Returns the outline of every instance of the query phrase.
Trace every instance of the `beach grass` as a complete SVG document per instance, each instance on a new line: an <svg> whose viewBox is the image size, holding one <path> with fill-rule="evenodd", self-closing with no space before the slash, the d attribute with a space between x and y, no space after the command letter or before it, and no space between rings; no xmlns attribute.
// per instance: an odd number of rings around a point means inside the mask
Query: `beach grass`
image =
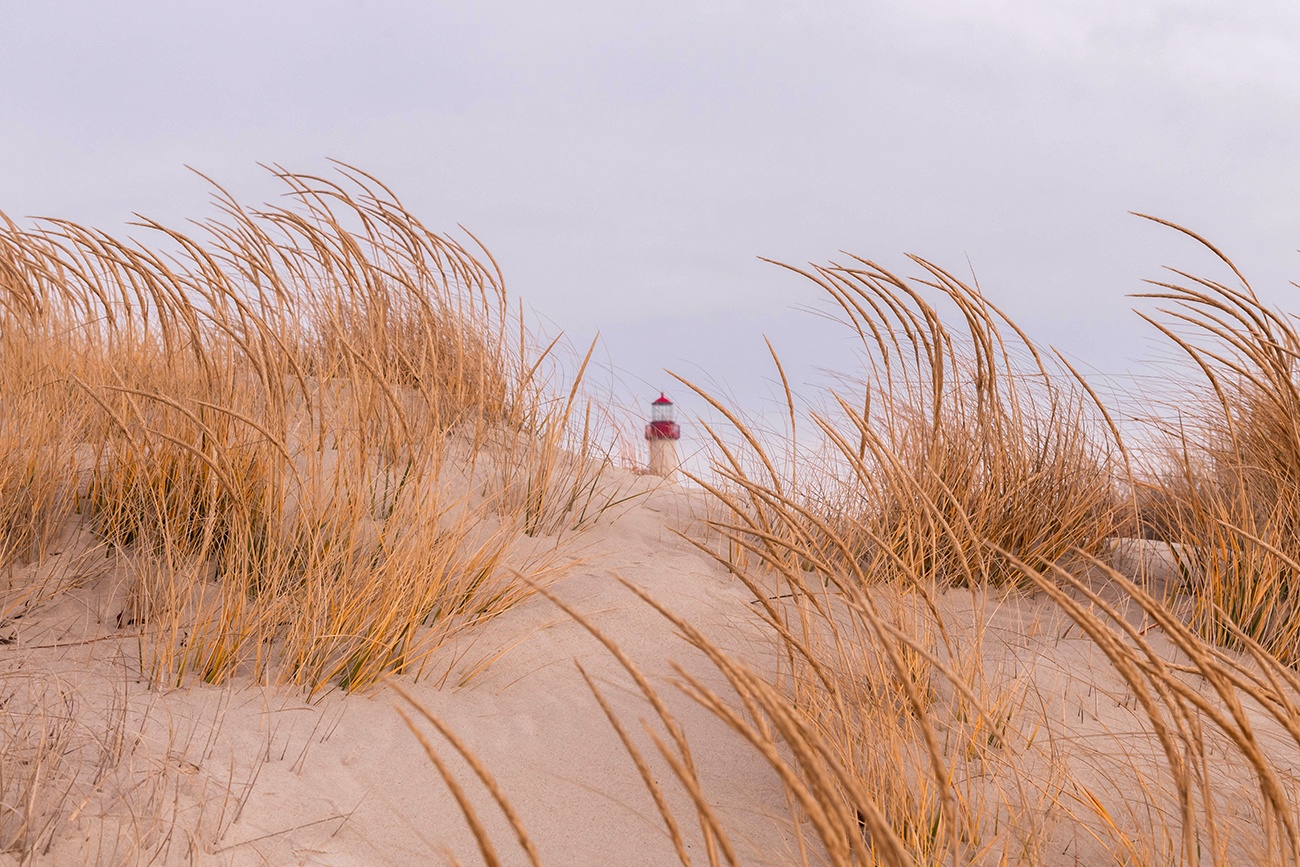
<svg viewBox="0 0 1300 867"><path fill-rule="evenodd" d="M558 565L555 538L598 516L611 447L598 441L581 385L585 361L560 376L563 347L556 341L541 349L505 296L502 278L486 253L428 230L378 181L346 166L332 179L279 172L289 204L252 210L216 189L220 215L190 234L145 221L150 246L59 221L24 230L10 222L0 238L3 266L0 456L0 569L39 560L76 519L131 564L130 597L120 624L139 629L143 671L159 683L222 682L238 673L315 690L331 685L362 688L389 672L418 673L427 655L459 630L490 618L528 594L513 571L539 578ZM12 600L35 588L7 587Z"/></svg>
<svg viewBox="0 0 1300 867"><path fill-rule="evenodd" d="M907 278L863 258L790 270L821 287L862 363L821 391L792 386L778 352L768 346L784 395L785 430L766 431L708 389L694 388L722 421L706 426L712 465L690 480L708 494L704 526L676 528L746 591L771 653L765 666L737 654L640 585L621 582L707 661L712 680L679 667L669 680L648 677L616 636L547 588L572 559L563 544L627 499L604 407L584 390L596 345L578 352L528 329L487 249L427 230L379 180L344 165L330 178L277 171L287 203L248 209L214 185L218 217L183 231L143 220L142 242L59 221L0 229L0 628L75 584L44 567L76 541L123 576L112 634L133 638L132 666L154 690L248 683L285 685L306 695L390 685L416 713L403 715L467 821L485 864L511 846L533 864L541 851L490 766L403 685L423 676L436 652L531 597L543 597L598 640L649 708L648 744L609 699L610 686L579 670L682 863L742 863L744 839L720 809L674 695L704 709L770 770L784 797L793 861L809 864L1300 864L1300 616L1294 578L1300 567L1300 389L1293 371L1300 345L1292 317L1265 306L1226 255L1224 282L1177 271L1147 294L1162 308L1144 317L1187 358L1176 414L1153 411L1137 445L1084 375L1033 340L971 283L920 257ZM77 727L76 694L56 681L5 671L0 716L0 850L35 859L109 776L141 795L126 806L136 828L122 861L165 845L167 782L126 761L126 710L100 735ZM494 841L466 788L483 786L511 835Z"/></svg>

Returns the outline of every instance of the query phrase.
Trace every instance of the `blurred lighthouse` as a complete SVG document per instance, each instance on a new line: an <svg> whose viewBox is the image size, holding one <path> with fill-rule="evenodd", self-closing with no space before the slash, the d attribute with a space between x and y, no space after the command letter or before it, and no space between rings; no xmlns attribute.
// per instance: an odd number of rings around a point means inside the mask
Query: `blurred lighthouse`
<svg viewBox="0 0 1300 867"><path fill-rule="evenodd" d="M651 420L645 430L645 437L649 444L649 473L663 477L668 477L678 468L676 442L680 437L680 428L675 419L675 409L673 403L662 393L651 405Z"/></svg>

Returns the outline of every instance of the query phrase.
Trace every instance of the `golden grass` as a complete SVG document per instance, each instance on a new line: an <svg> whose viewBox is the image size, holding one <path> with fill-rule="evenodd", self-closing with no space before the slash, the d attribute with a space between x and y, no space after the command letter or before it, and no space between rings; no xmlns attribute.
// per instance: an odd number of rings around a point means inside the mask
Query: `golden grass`
<svg viewBox="0 0 1300 867"><path fill-rule="evenodd" d="M1210 641L1242 649L1234 631L1241 629L1288 666L1300 663L1300 593L1294 583L1300 568L1300 382L1297 378L1300 338L1293 317L1265 307L1239 270L1210 243L1180 228L1207 247L1230 269L1235 286L1174 271L1180 282L1156 282L1157 291L1145 295L1171 305L1162 310L1168 321L1149 320L1186 355L1205 387L1193 395L1186 410L1160 424L1159 437L1163 460L1152 472L1158 480L1147 485L1147 516L1163 537L1178 543L1177 552L1194 607L1194 627Z"/></svg>
<svg viewBox="0 0 1300 867"><path fill-rule="evenodd" d="M1085 825L1109 857L1134 863L1293 863L1299 859L1295 785L1256 736L1261 716L1282 729L1281 742L1298 746L1294 635L1265 627L1257 606L1266 597L1278 623L1296 629L1282 584L1297 560L1268 539L1297 538L1277 517L1267 537L1247 507L1285 513L1300 465L1295 444L1294 331L1246 293L1174 296L1186 307L1201 304L1199 325L1239 351L1232 388L1212 370L1225 356L1195 349L1165 328L1200 363L1223 407L1221 426L1211 415L1202 464L1185 461L1177 513L1168 518L1195 574L1192 627L1184 626L1162 602L1099 561L1103 540L1121 526L1119 490L1135 488L1120 435L1094 393L1070 368L1052 370L1025 335L969 287L919 259L930 278L912 285L872 265L808 272L837 300L869 352L868 387L858 405L832 394L840 416L812 416L831 446L832 483L798 481L811 462L798 460L785 480L757 435L731 416L756 460L744 461L718 437L723 484L714 490L732 516L714 525L726 542L719 557L764 601L765 615L784 648L791 676L758 688L724 659L717 662L750 711L749 732L772 730L813 797L801 802L831 863L1040 863L1059 823ZM1159 744L1165 767L1148 777L1132 762L1127 821L1116 818L1042 737L1051 721L1035 713L1026 681L994 676L983 657L983 615L977 611L970 629L942 614L936 596L951 586L972 586L981 600L1003 583L1042 592L1105 653ZM1121 588L1184 659L1174 663L1079 576L1085 566ZM1242 796L1216 780L1217 752L1254 775L1256 829L1238 828ZM968 329L962 350L922 292L951 301ZM1246 548L1254 570L1272 572L1268 587L1236 578ZM1000 334L1013 332L1033 365L1018 370ZM696 683L690 691L719 714L728 712ZM1226 642L1251 654L1243 661L1214 649ZM1196 475L1192 466L1210 466L1218 485ZM1165 814L1154 828L1131 818ZM766 467L766 477L744 472L745 464ZM851 815L870 851L860 851ZM739 562L730 554L739 546L752 556ZM1198 500L1217 487L1230 495ZM1194 684L1213 687L1209 699Z"/></svg>
<svg viewBox="0 0 1300 867"><path fill-rule="evenodd" d="M843 564L859 582L888 582L902 576L943 584L978 585L1020 580L1019 573L978 542L987 540L1040 566L1055 562L1074 546L1095 553L1119 525L1113 473L1123 454L1104 427L1099 437L1092 421L1105 415L1092 394L1064 363L1054 363L976 290L940 268L917 258L928 278L909 282L866 260L797 272L819 284L843 310L843 322L861 342L865 364L855 395L834 390L822 395L824 408L811 412L815 444L802 443L794 433L800 407L786 383L791 441L769 445L736 414L708 395L702 395L732 422L733 432L715 432L720 484L701 479L735 515L723 530L733 541L782 573ZM948 327L926 291L958 313L965 332Z"/></svg>
<svg viewBox="0 0 1300 867"><path fill-rule="evenodd" d="M334 179L277 172L290 204L249 210L217 188L221 218L204 223L197 237L147 221L154 247L60 221L25 230L9 221L0 237L0 569L40 559L78 516L133 565L133 588L120 624L140 629L141 667L153 681L180 683L191 673L214 684L240 673L308 688L366 686L388 672L419 672L428 654L454 633L506 609L529 591L505 567L542 578L558 564L555 537L594 520L616 495L602 480L611 455L600 443L581 387L585 360L562 386L558 339L542 349L508 306L501 276L488 255L424 228L381 183L345 166Z"/></svg>
<svg viewBox="0 0 1300 867"><path fill-rule="evenodd" d="M861 407L833 394L840 416L813 415L834 458L812 486L796 474L828 463L795 460L786 479L758 436L731 414L749 460L718 437L721 484L713 489L731 515L714 526L726 542L718 556L754 591L784 652L789 678L758 678L714 651L715 661L750 713L748 723L695 681L687 689L748 737L789 751L772 762L796 769L804 791L796 819L808 819L831 863L1040 863L1063 825L1082 824L1110 858L1131 863L1296 863L1296 782L1275 765L1279 740L1266 750L1258 727L1277 726L1280 742L1299 747L1294 632L1284 583L1297 561L1273 539L1297 537L1280 517L1264 535L1250 509L1276 515L1294 501L1295 448L1294 331L1246 293L1173 296L1204 317L1190 320L1239 351L1232 387L1212 370L1225 356L1196 348L1164 329L1195 357L1224 409L1202 423L1210 429L1200 463L1184 460L1176 513L1167 516L1193 579L1193 624L1183 625L1164 603L1098 560L1104 539L1120 526L1119 490L1134 488L1120 434L1090 388L1071 369L1051 370L1024 334L967 286L919 259L931 279L912 286L873 265L808 272L838 301L872 358ZM983 656L984 614L962 629L935 599L947 586L971 586L982 600L1004 583L1042 593L1104 652L1158 744L1165 766L1145 773L1137 759L1110 772L1131 775L1122 810L1108 810L1053 744L1043 742L1052 722L1035 711L1026 680L995 676ZM1176 650L1159 650L1084 579L1082 567L1120 587ZM921 293L924 288L953 303L967 327L964 354ZM1223 755L1254 777L1254 798L1233 791L1215 776ZM1016 369L1000 331L1013 332L1033 362L1027 372ZM1271 571L1268 586L1236 577L1248 548L1251 568ZM1241 828L1242 799L1250 801L1256 826ZM1278 622L1266 629L1257 609L1263 598ZM1215 649L1215 642L1247 650L1245 661Z"/></svg>

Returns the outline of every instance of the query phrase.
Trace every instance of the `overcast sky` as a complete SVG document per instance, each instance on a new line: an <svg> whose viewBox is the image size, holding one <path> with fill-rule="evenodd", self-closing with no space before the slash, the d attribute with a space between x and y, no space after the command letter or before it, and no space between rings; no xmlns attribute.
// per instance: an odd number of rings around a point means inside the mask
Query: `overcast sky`
<svg viewBox="0 0 1300 867"><path fill-rule="evenodd" d="M120 232L135 211L170 222L211 215L207 188L183 166L200 168L252 202L278 194L256 163L320 172L330 157L356 164L385 180L428 225L445 231L464 223L494 251L513 295L581 343L600 329L620 380L651 397L670 385L660 367L719 383L747 400L763 391L765 332L804 380L817 365L844 366L844 334L797 309L821 303L811 285L756 258L824 262L846 250L904 269L909 251L978 278L985 292L1037 337L1104 373L1125 373L1154 352L1149 330L1129 311L1142 282L1168 264L1220 274L1193 244L1126 214L1143 210L1190 226L1225 248L1268 298L1300 311L1286 283L1300 276L1300 9L1295 1L1009 0L898 2L503 2L62 2L0 5L0 209L15 218L52 215Z"/></svg>

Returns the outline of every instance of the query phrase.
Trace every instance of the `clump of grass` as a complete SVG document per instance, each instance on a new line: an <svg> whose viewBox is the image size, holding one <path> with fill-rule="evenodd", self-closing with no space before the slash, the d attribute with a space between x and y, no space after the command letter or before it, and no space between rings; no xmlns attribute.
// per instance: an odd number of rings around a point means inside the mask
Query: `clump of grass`
<svg viewBox="0 0 1300 867"><path fill-rule="evenodd" d="M24 270L0 239L0 364L0 513L0 573L9 573L14 566L44 558L65 527L76 505L78 421L85 413L80 397L65 377L74 357L68 345L75 319L56 297L40 293L32 274Z"/></svg>
<svg viewBox="0 0 1300 867"><path fill-rule="evenodd" d="M1167 322L1144 316L1183 352L1206 387L1184 402L1176 418L1159 423L1156 446L1163 459L1146 484L1148 522L1160 528L1161 537L1178 544L1173 548L1193 607L1193 626L1209 641L1244 650L1240 630L1288 666L1300 663L1300 512L1300 380L1297 371L1300 343L1293 317L1265 307L1236 266L1208 242L1188 230L1172 226L1206 246L1231 270L1236 286L1173 271L1182 282L1155 282L1159 290L1143 295L1172 305L1163 309Z"/></svg>
<svg viewBox="0 0 1300 867"><path fill-rule="evenodd" d="M241 673L303 685L363 687L387 672L418 672L429 653L453 633L502 611L528 592L510 570L542 577L557 560L556 545L516 545L524 535L553 538L599 516L602 478L611 461L588 420L592 409L581 389L585 362L561 389L557 340L541 351L506 301L502 278L490 256L425 228L380 181L343 166L336 180L275 171L287 187L289 205L247 209L217 187L220 218L203 224L197 237L146 220L155 247L63 222L0 231L5 324L0 383L15 430L0 429L0 494L30 484L33 517L19 527L21 496L5 497L0 555L36 557L77 501L94 532L134 563L134 589L120 622L141 629L142 666L155 681L180 682L191 672L214 684Z"/></svg>
<svg viewBox="0 0 1300 867"><path fill-rule="evenodd" d="M819 442L810 447L795 436L800 409L786 384L791 441L768 449L737 415L710 399L733 423L741 444L730 445L718 436L720 486L710 485L735 515L721 530L785 574L801 561L843 560L863 582L886 582L903 575L929 583L978 586L1020 581L1019 573L980 541L987 540L1043 568L1076 547L1098 553L1119 522L1114 483L1122 454L1094 396L1063 362L1054 363L977 290L925 260L916 259L927 277L908 281L866 260L796 271L820 285L842 310L844 322L862 343L864 367L855 395L839 389L826 393L826 407L810 414ZM946 325L937 302L956 310L965 333Z"/></svg>

